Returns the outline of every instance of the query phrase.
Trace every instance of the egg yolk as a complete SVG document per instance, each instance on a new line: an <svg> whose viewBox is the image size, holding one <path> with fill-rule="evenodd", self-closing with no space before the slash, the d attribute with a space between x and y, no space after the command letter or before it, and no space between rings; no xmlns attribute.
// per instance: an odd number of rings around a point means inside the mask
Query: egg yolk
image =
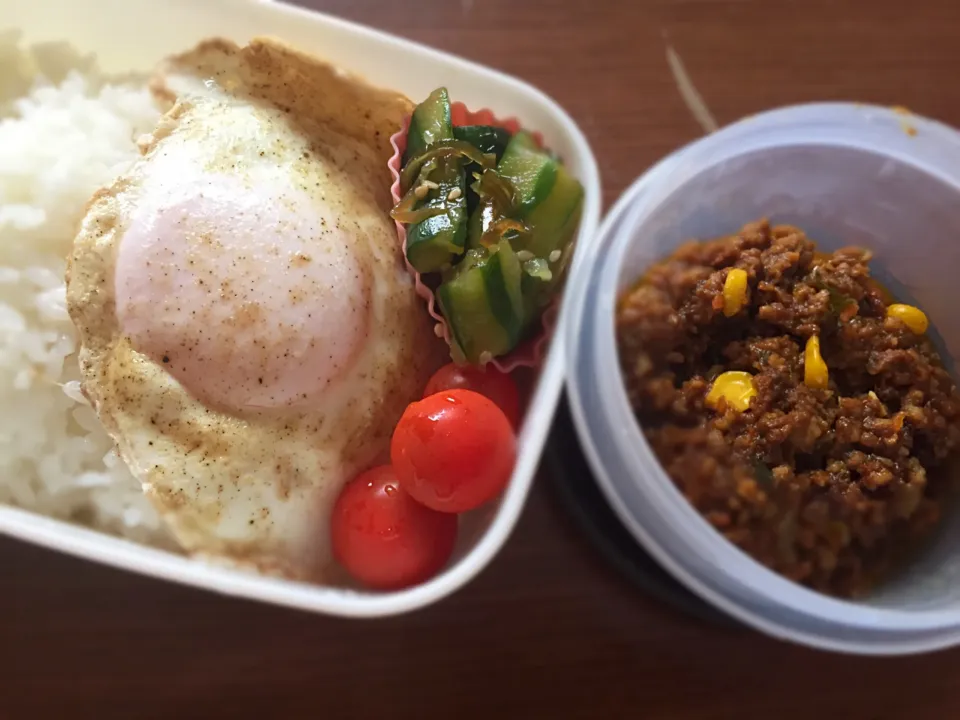
<svg viewBox="0 0 960 720"><path fill-rule="evenodd" d="M227 175L201 175L172 189L143 198L130 219L119 247L115 276L118 320L133 347L163 367L197 398L231 409L266 408L298 404L315 398L348 367L367 335L369 296L367 267L355 248L358 244L341 229L334 215L295 185L251 188Z"/></svg>

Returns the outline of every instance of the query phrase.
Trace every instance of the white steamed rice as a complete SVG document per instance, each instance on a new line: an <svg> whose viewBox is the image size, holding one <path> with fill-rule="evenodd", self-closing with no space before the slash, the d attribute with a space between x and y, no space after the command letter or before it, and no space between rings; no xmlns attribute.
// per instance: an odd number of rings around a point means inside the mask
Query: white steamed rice
<svg viewBox="0 0 960 720"><path fill-rule="evenodd" d="M137 157L135 137L152 129L159 114L143 82L102 78L92 60L56 44L22 50L15 35L0 35L0 501L51 516L80 522L136 540L165 545L169 543L158 518L95 417L79 393L76 335L65 308L64 269L74 233L90 195Z"/></svg>

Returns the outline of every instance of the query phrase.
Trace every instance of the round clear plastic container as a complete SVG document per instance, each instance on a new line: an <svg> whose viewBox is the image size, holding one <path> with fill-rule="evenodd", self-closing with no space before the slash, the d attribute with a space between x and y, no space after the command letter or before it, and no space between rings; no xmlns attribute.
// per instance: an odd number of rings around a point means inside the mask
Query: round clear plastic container
<svg viewBox="0 0 960 720"><path fill-rule="evenodd" d="M905 654L960 644L960 512L947 512L935 542L909 568L862 602L842 601L808 590L766 569L717 534L684 499L657 462L641 432L625 395L614 335L615 298L650 265L687 239L712 237L735 231L745 223L761 217L801 227L825 249L857 244L875 251L874 273L901 300L924 308L950 370L960 358L960 211L960 134L946 126L895 110L855 104L814 104L784 108L749 118L683 148L642 175L609 213L595 242L580 255L569 281L564 328L568 365L568 391L577 430L597 480L613 509L644 548L689 589L743 622L777 637L825 649L866 654Z"/></svg>

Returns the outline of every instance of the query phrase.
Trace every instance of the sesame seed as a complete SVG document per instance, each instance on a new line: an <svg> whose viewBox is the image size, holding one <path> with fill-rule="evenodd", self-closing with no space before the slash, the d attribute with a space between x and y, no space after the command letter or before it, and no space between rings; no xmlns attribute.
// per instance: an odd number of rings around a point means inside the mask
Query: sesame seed
<svg viewBox="0 0 960 720"><path fill-rule="evenodd" d="M428 187L430 189L438 189L439 185L435 182L430 180L424 180L423 185L424 186Z"/></svg>
<svg viewBox="0 0 960 720"><path fill-rule="evenodd" d="M492 353L488 351L483 351L479 356L478 360L481 365L485 365L492 361L493 357Z"/></svg>
<svg viewBox="0 0 960 720"><path fill-rule="evenodd" d="M561 251L559 249L555 249L550 253L549 258L549 262L556 262L560 259L561 255Z"/></svg>
<svg viewBox="0 0 960 720"><path fill-rule="evenodd" d="M519 261L524 262L531 260L535 257L533 253L527 250L521 250L516 252L516 256Z"/></svg>
<svg viewBox="0 0 960 720"><path fill-rule="evenodd" d="M434 332L437 337L443 337L443 326L439 323L438 323L434 325Z"/></svg>
<svg viewBox="0 0 960 720"><path fill-rule="evenodd" d="M456 188L451 189L448 194L447 199L452 201L458 199L461 195L461 191L459 187L454 187Z"/></svg>
<svg viewBox="0 0 960 720"><path fill-rule="evenodd" d="M427 194L429 189L425 183L416 188L414 192L415 196L419 199L423 199Z"/></svg>

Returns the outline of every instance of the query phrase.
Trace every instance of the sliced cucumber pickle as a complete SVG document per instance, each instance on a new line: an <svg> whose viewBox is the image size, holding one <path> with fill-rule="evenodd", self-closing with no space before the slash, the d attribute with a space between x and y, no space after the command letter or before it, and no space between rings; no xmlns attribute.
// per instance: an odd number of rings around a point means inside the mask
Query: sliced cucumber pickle
<svg viewBox="0 0 960 720"><path fill-rule="evenodd" d="M421 184L422 199L416 204L416 209L432 208L444 211L409 226L407 230L406 253L410 263L420 274L439 271L455 262L464 251L467 234L466 190L463 157L454 155L439 159L431 173L421 173L416 182ZM453 139L449 98L445 87L436 90L414 110L408 133L404 164L428 151L431 146L439 142Z"/></svg>
<svg viewBox="0 0 960 720"><path fill-rule="evenodd" d="M497 166L497 172L512 184L516 191L517 212L520 217L524 217L548 196L556 180L559 165L551 156L539 149L534 139L529 133L522 131L513 136Z"/></svg>
<svg viewBox="0 0 960 720"><path fill-rule="evenodd" d="M420 156L431 145L442 140L449 140L454 138L450 109L450 102L446 88L437 88L427 98L414 109L408 130L406 147L403 158L404 167L412 158Z"/></svg>
<svg viewBox="0 0 960 720"><path fill-rule="evenodd" d="M525 312L520 290L521 268L519 260L508 242L503 241L477 259L483 251L472 251L474 265L455 273L438 288L436 296L455 342L464 359L469 362L482 364L513 349L522 337L525 323Z"/></svg>
<svg viewBox="0 0 960 720"><path fill-rule="evenodd" d="M554 296L572 253L571 243L582 213L583 187L554 154L540 147L533 135L524 131L513 133L492 125L452 126L450 100L446 88L439 88L414 110L409 127L401 182L405 195L390 214L408 226L406 252L410 264L422 274L439 273L426 281L437 288L434 295L450 330L454 359L482 365L515 349Z"/></svg>

